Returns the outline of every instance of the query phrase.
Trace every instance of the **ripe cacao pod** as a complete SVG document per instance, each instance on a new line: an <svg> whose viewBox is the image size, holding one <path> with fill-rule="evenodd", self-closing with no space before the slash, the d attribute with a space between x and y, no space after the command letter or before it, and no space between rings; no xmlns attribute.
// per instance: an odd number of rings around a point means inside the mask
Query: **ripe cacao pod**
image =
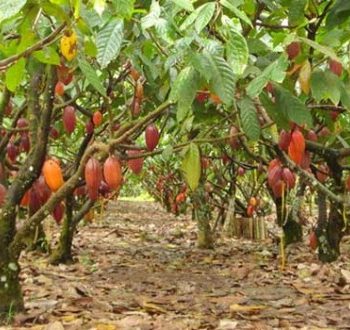
<svg viewBox="0 0 350 330"><path fill-rule="evenodd" d="M26 191L21 200L20 205L23 207L27 207L29 204L29 199L30 189Z"/></svg>
<svg viewBox="0 0 350 330"><path fill-rule="evenodd" d="M252 196L253 197L250 197L249 201L249 205L251 205L255 207L256 205L257 207L257 199L256 198Z"/></svg>
<svg viewBox="0 0 350 330"><path fill-rule="evenodd" d="M64 35L62 37L60 43L60 49L63 56L69 61L71 61L76 57L77 53L77 36L75 32L73 31L66 31Z"/></svg>
<svg viewBox="0 0 350 330"><path fill-rule="evenodd" d="M339 62L333 59L330 59L329 62L329 67L330 71L337 75L337 76L341 76L342 75L342 71L343 67L342 68L342 63Z"/></svg>
<svg viewBox="0 0 350 330"><path fill-rule="evenodd" d="M62 202L59 202L55 207L52 213L52 215L55 221L59 226L60 224L64 214L64 206Z"/></svg>
<svg viewBox="0 0 350 330"><path fill-rule="evenodd" d="M131 67L130 70L130 75L136 82L140 77L141 76L140 73L133 67Z"/></svg>
<svg viewBox="0 0 350 330"><path fill-rule="evenodd" d="M18 154L18 149L16 145L11 141L10 141L7 146L6 149L8 158L12 161L10 162L15 162Z"/></svg>
<svg viewBox="0 0 350 330"><path fill-rule="evenodd" d="M280 166L276 166L269 170L268 173L268 182L269 186L273 189L273 188L278 181L282 180L282 173L283 171L281 167Z"/></svg>
<svg viewBox="0 0 350 330"><path fill-rule="evenodd" d="M141 80L137 80L136 82L135 89L135 97L141 102L143 98L144 94L144 90L143 85L140 81Z"/></svg>
<svg viewBox="0 0 350 330"><path fill-rule="evenodd" d="M50 189L46 183L45 179L43 175L39 175L41 176L37 179L33 185L37 191L39 195L41 205L45 204L49 198L51 194L51 190Z"/></svg>
<svg viewBox="0 0 350 330"><path fill-rule="evenodd" d="M28 121L24 118L22 117L18 119L16 124L17 128L27 128L28 126Z"/></svg>
<svg viewBox="0 0 350 330"><path fill-rule="evenodd" d="M67 106L64 108L63 115L63 124L65 129L68 134L71 134L74 130L76 126L76 117L75 110L73 106Z"/></svg>
<svg viewBox="0 0 350 330"><path fill-rule="evenodd" d="M338 117L340 114L340 112L336 111L331 111L330 114L332 121L336 121Z"/></svg>
<svg viewBox="0 0 350 330"><path fill-rule="evenodd" d="M104 178L106 182L110 189L118 189L120 186L122 182L122 171L120 163L118 159L114 156L109 156L106 160L104 164L103 169Z"/></svg>
<svg viewBox="0 0 350 330"><path fill-rule="evenodd" d="M295 187L296 179L294 173L288 168L284 168L282 174L283 181L285 182L287 189L293 189Z"/></svg>
<svg viewBox="0 0 350 330"><path fill-rule="evenodd" d="M156 147L158 144L160 136L159 133L158 128L153 124L149 124L151 125L148 125L145 131L145 137L147 149L149 151L153 151Z"/></svg>
<svg viewBox="0 0 350 330"><path fill-rule="evenodd" d="M176 197L176 203L179 204L185 201L186 199L186 194L184 193L179 193Z"/></svg>
<svg viewBox="0 0 350 330"><path fill-rule="evenodd" d="M88 194L91 200L96 200L98 196L98 190L100 186L102 179L102 169L100 163L93 157L91 157L86 164L85 169L85 177L86 185L88 190Z"/></svg>
<svg viewBox="0 0 350 330"><path fill-rule="evenodd" d="M60 81L58 81L55 86L55 95L58 96L63 96L64 94L64 84Z"/></svg>
<svg viewBox="0 0 350 330"><path fill-rule="evenodd" d="M305 140L303 135L300 131L299 129L296 129L292 132L291 139L288 149L288 154L291 159L297 164L300 165L305 151Z"/></svg>
<svg viewBox="0 0 350 330"><path fill-rule="evenodd" d="M138 117L141 111L141 104L140 100L135 97L134 96L131 107L131 112L133 117Z"/></svg>
<svg viewBox="0 0 350 330"><path fill-rule="evenodd" d="M92 121L95 127L96 127L100 126L103 120L103 114L99 111L95 111L97 112L94 112L92 119Z"/></svg>
<svg viewBox="0 0 350 330"><path fill-rule="evenodd" d="M319 137L326 137L330 135L331 133L331 132L328 127L324 126L318 133Z"/></svg>
<svg viewBox="0 0 350 330"><path fill-rule="evenodd" d="M282 129L279 136L279 142L278 144L281 150L286 151L288 151L288 149L291 139L291 133L286 131L283 129Z"/></svg>
<svg viewBox="0 0 350 330"><path fill-rule="evenodd" d="M198 91L196 95L196 99L199 103L203 103L208 100L209 96L209 92L207 91Z"/></svg>
<svg viewBox="0 0 350 330"><path fill-rule="evenodd" d="M316 234L315 231L311 231L309 238L309 245L312 250L316 250L318 245L318 239Z"/></svg>
<svg viewBox="0 0 350 330"><path fill-rule="evenodd" d="M245 173L245 169L242 167L238 167L237 172L237 173L239 176L243 176Z"/></svg>
<svg viewBox="0 0 350 330"><path fill-rule="evenodd" d="M310 168L311 162L311 156L310 152L306 151L305 151L303 155L303 156L300 166L301 168L306 170Z"/></svg>
<svg viewBox="0 0 350 330"><path fill-rule="evenodd" d="M141 173L143 166L144 159L141 157L139 158L137 158L129 159L127 162L129 168L133 173L137 174L137 175ZM137 150L128 150L127 153L128 156L136 156L140 154L141 153Z"/></svg>
<svg viewBox="0 0 350 330"><path fill-rule="evenodd" d="M326 181L327 177L328 179L329 170L328 166L324 164L321 164L316 172L316 176L318 180L322 183Z"/></svg>
<svg viewBox="0 0 350 330"><path fill-rule="evenodd" d="M298 56L301 50L301 47L299 42L293 42L288 45L286 50L288 55L288 57L291 61L292 60Z"/></svg>
<svg viewBox="0 0 350 330"><path fill-rule="evenodd" d="M38 210L39 210L42 204L41 203L39 191L38 191L36 186L33 184L32 188L29 191L29 206L30 212L34 213Z"/></svg>
<svg viewBox="0 0 350 330"><path fill-rule="evenodd" d="M314 130L310 130L307 135L307 139L314 142L317 142L318 138L318 137Z"/></svg>
<svg viewBox="0 0 350 330"><path fill-rule="evenodd" d="M23 133L21 134L20 145L20 149L24 152L26 153L29 152L30 148L30 142L29 138L28 133Z"/></svg>
<svg viewBox="0 0 350 330"><path fill-rule="evenodd" d="M276 158L271 161L270 162L268 168L268 172L270 172L273 168L279 166L277 167L281 167L281 163L279 159Z"/></svg>
<svg viewBox="0 0 350 330"><path fill-rule="evenodd" d="M59 137L59 133L57 129L55 127L51 127L50 130L50 134L51 138L56 139Z"/></svg>
<svg viewBox="0 0 350 330"><path fill-rule="evenodd" d="M6 196L7 190L5 186L1 184L0 185L0 207L3 206Z"/></svg>
<svg viewBox="0 0 350 330"><path fill-rule="evenodd" d="M111 191L108 185L105 181L102 180L100 185L99 188L99 193L105 198L107 198L109 194Z"/></svg>
<svg viewBox="0 0 350 330"><path fill-rule="evenodd" d="M85 130L87 134L92 134L94 131L94 125L92 121L90 120L88 120L85 125Z"/></svg>
<svg viewBox="0 0 350 330"><path fill-rule="evenodd" d="M9 116L11 115L13 109L13 105L11 101L9 101L4 110L4 115L8 117Z"/></svg>
<svg viewBox="0 0 350 330"><path fill-rule="evenodd" d="M209 97L213 104L218 105L222 103L222 101L219 96L213 93L210 93Z"/></svg>
<svg viewBox="0 0 350 330"><path fill-rule="evenodd" d="M246 212L248 217L251 217L253 214L255 210L255 207L252 205L248 205L247 210Z"/></svg>
<svg viewBox="0 0 350 330"><path fill-rule="evenodd" d="M62 186L64 182L61 168L59 164L55 161L53 159L49 159L44 162L44 164L42 170L43 175L45 179L45 181L47 185L51 190L55 192L56 191Z"/></svg>
<svg viewBox="0 0 350 330"><path fill-rule="evenodd" d="M284 194L285 188L285 184L283 180L278 180L274 185L272 188L274 195L276 198L280 198Z"/></svg>
<svg viewBox="0 0 350 330"><path fill-rule="evenodd" d="M58 66L57 67L57 74L58 80L62 82L64 85L68 85L73 79L73 74L70 69L63 64L62 64Z"/></svg>

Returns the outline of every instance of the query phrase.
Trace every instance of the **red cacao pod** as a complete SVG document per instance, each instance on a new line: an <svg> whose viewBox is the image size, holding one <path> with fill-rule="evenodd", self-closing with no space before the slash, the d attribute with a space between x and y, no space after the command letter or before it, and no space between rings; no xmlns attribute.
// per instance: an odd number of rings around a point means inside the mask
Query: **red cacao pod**
<svg viewBox="0 0 350 330"><path fill-rule="evenodd" d="M311 156L310 152L306 151L305 151L303 155L302 160L300 166L301 168L306 170L310 168L311 162Z"/></svg>
<svg viewBox="0 0 350 330"><path fill-rule="evenodd" d="M139 81L141 80L137 80L136 82L135 91L135 97L141 102L143 98L144 92L143 84Z"/></svg>
<svg viewBox="0 0 350 330"><path fill-rule="evenodd" d="M329 67L330 71L337 75L337 76L341 76L342 74L343 66L342 68L342 63L339 62L335 60L331 59L329 61Z"/></svg>
<svg viewBox="0 0 350 330"><path fill-rule="evenodd" d="M92 134L94 131L94 125L92 121L90 120L88 120L85 125L85 130L87 134Z"/></svg>
<svg viewBox="0 0 350 330"><path fill-rule="evenodd" d="M5 186L1 184L0 185L0 207L3 206L6 196L7 190Z"/></svg>
<svg viewBox="0 0 350 330"><path fill-rule="evenodd" d="M57 66L57 74L58 80L64 84L64 85L68 85L73 79L73 73L72 73L70 68L66 67L64 64L60 64L62 65Z"/></svg>
<svg viewBox="0 0 350 330"><path fill-rule="evenodd" d="M71 134L74 130L76 126L76 119L75 108L72 106L67 106L64 108L63 115L63 124L65 129L68 134Z"/></svg>
<svg viewBox="0 0 350 330"><path fill-rule="evenodd" d="M107 198L109 194L111 191L108 185L105 181L102 180L100 185L99 188L99 193L105 198Z"/></svg>
<svg viewBox="0 0 350 330"><path fill-rule="evenodd" d="M275 166L269 171L268 172L268 178L267 176L269 186L272 188L273 188L278 181L282 180L282 173L283 171L281 167L279 166Z"/></svg>
<svg viewBox="0 0 350 330"><path fill-rule="evenodd" d="M51 127L50 130L50 135L52 139L57 139L59 137L59 133L57 129L55 127Z"/></svg>
<svg viewBox="0 0 350 330"><path fill-rule="evenodd" d="M289 145L291 141L291 133L286 131L283 129L282 129L279 136L279 143L278 143L281 150L286 151L288 150Z"/></svg>
<svg viewBox="0 0 350 330"><path fill-rule="evenodd" d="M58 81L55 86L55 95L58 96L63 96L64 94L64 84L60 81Z"/></svg>
<svg viewBox="0 0 350 330"><path fill-rule="evenodd" d="M144 159L141 157L139 158L137 158L129 159L127 162L129 168L133 173L137 174L137 175L141 173L143 166ZM127 153L128 156L136 156L140 154L141 153L137 150L128 150Z"/></svg>
<svg viewBox="0 0 350 330"><path fill-rule="evenodd" d="M230 129L229 136L230 134L229 143L230 145L233 150L235 150L239 148L240 146L240 142L238 136L239 131L237 127L236 126L232 126Z"/></svg>
<svg viewBox="0 0 350 330"><path fill-rule="evenodd" d="M285 182L282 180L278 180L274 185L272 188L274 196L277 198L283 197L282 196L285 190Z"/></svg>
<svg viewBox="0 0 350 330"><path fill-rule="evenodd" d="M271 160L268 167L268 172L269 172L275 167L281 167L281 163L279 159L275 158L276 159Z"/></svg>
<svg viewBox="0 0 350 330"><path fill-rule="evenodd" d="M30 142L29 137L27 133L23 133L21 134L20 145L20 149L24 152L26 153L29 152L30 148Z"/></svg>
<svg viewBox="0 0 350 330"><path fill-rule="evenodd" d="M322 137L326 137L330 135L331 133L331 132L328 127L323 127L318 133L319 136Z"/></svg>
<svg viewBox="0 0 350 330"><path fill-rule="evenodd" d="M10 141L7 146L6 149L8 158L12 161L10 162L15 162L18 154L18 149L16 145L12 142Z"/></svg>
<svg viewBox="0 0 350 330"><path fill-rule="evenodd" d="M147 149L149 151L153 151L156 147L158 144L160 136L159 133L158 128L153 124L149 124L151 125L148 125L145 131L145 137Z"/></svg>
<svg viewBox="0 0 350 330"><path fill-rule="evenodd" d="M91 157L86 164L85 169L85 177L86 185L88 190L88 194L91 200L96 200L98 196L98 190L102 180L102 169L100 164L95 158Z"/></svg>
<svg viewBox="0 0 350 330"><path fill-rule="evenodd" d="M37 191L38 192L41 204L42 205L46 203L49 198L51 194L51 190L50 189L46 183L45 179L43 175L40 175L40 176L35 182L33 185Z"/></svg>
<svg viewBox="0 0 350 330"><path fill-rule="evenodd" d="M288 149L288 154L291 159L297 164L300 165L302 160L303 155L305 150L305 140L303 134L297 129L295 129L292 134L291 136L291 140Z"/></svg>
<svg viewBox="0 0 350 330"><path fill-rule="evenodd" d="M237 172L237 173L239 176L243 176L245 173L245 169L242 167L238 167Z"/></svg>
<svg viewBox="0 0 350 330"><path fill-rule="evenodd" d="M323 164L321 164L316 172L316 176L318 180L322 183L325 182L328 177L329 173L329 169L327 165Z"/></svg>
<svg viewBox="0 0 350 330"><path fill-rule="evenodd" d="M317 142L318 138L318 137L314 130L310 130L307 135L307 139L314 142Z"/></svg>
<svg viewBox="0 0 350 330"><path fill-rule="evenodd" d="M4 110L4 115L8 117L9 116L11 115L13 109L13 105L11 101L9 101Z"/></svg>
<svg viewBox="0 0 350 330"><path fill-rule="evenodd" d="M101 125L103 120L103 114L99 111L95 111L97 112L94 112L92 119L92 121L95 127L97 127Z"/></svg>
<svg viewBox="0 0 350 330"><path fill-rule="evenodd" d="M122 182L122 171L120 163L118 159L114 156L109 156L106 160L104 164L103 169L104 178L106 182L110 189L118 189L120 186Z"/></svg>
<svg viewBox="0 0 350 330"><path fill-rule="evenodd" d="M141 104L140 100L135 97L134 96L131 106L131 112L133 117L138 117L141 111Z"/></svg>
<svg viewBox="0 0 350 330"><path fill-rule="evenodd" d="M247 210L246 212L248 217L251 217L253 214L255 210L255 207L252 205L248 205Z"/></svg>
<svg viewBox="0 0 350 330"><path fill-rule="evenodd" d="M198 91L196 95L196 99L199 103L203 103L208 100L209 96L209 92L207 91Z"/></svg>
<svg viewBox="0 0 350 330"><path fill-rule="evenodd" d="M288 168L284 168L282 172L282 177L284 182L285 182L287 189L291 189L295 187L296 179L296 178L293 172Z"/></svg>
<svg viewBox="0 0 350 330"><path fill-rule="evenodd" d="M59 202L55 207L52 213L52 215L55 221L58 225L60 224L64 214L64 206L62 202Z"/></svg>
<svg viewBox="0 0 350 330"><path fill-rule="evenodd" d="M309 240L309 245L311 249L316 250L318 245L318 239L316 234L315 231L313 231L310 233Z"/></svg>
<svg viewBox="0 0 350 330"><path fill-rule="evenodd" d="M29 208L32 213L34 213L38 210L39 210L42 204L40 199L40 195L38 190L36 186L33 184L32 188L29 191Z"/></svg>
<svg viewBox="0 0 350 330"><path fill-rule="evenodd" d="M24 118L22 117L18 119L16 124L17 128L27 128L28 126L28 121Z"/></svg>
<svg viewBox="0 0 350 330"><path fill-rule="evenodd" d="M292 60L298 56L301 50L301 47L299 42L293 42L289 44L286 49L288 56L289 59Z"/></svg>

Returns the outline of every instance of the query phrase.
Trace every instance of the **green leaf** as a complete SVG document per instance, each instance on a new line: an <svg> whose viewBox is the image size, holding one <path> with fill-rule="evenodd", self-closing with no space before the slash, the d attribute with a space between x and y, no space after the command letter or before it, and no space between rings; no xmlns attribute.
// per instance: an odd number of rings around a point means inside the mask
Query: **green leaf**
<svg viewBox="0 0 350 330"><path fill-rule="evenodd" d="M132 16L134 10L134 6L135 0L114 0L113 2L115 6L115 10L118 16L122 17L126 19L130 19Z"/></svg>
<svg viewBox="0 0 350 330"><path fill-rule="evenodd" d="M183 22L180 27L180 30L183 31L185 30L195 22L199 14L199 12L200 11L196 10L193 12L188 16L186 18Z"/></svg>
<svg viewBox="0 0 350 330"><path fill-rule="evenodd" d="M337 0L337 1L333 6L327 16L326 22L326 26L329 30L345 22L350 16L350 2L347 0Z"/></svg>
<svg viewBox="0 0 350 330"><path fill-rule="evenodd" d="M161 10L160 6L158 2L153 0L150 9L150 13L142 18L141 21L141 25L143 29L147 29L151 27L156 25L158 20L160 16Z"/></svg>
<svg viewBox="0 0 350 330"><path fill-rule="evenodd" d="M225 0L221 0L220 3L225 7L234 13L235 17L236 16L244 22L252 27L254 27L253 26L248 16L244 12L240 10L232 3L231 2L233 1Z"/></svg>
<svg viewBox="0 0 350 330"><path fill-rule="evenodd" d="M220 98L226 105L231 105L234 97L235 87L235 76L233 71L229 65L225 60L225 59L221 57L216 55L212 56L211 54L207 53L208 58L211 64L212 78L210 82L211 88Z"/></svg>
<svg viewBox="0 0 350 330"><path fill-rule="evenodd" d="M85 60L81 59L79 62L79 66L82 72L85 76L90 84L103 96L106 96L106 92L99 78L96 73L96 70Z"/></svg>
<svg viewBox="0 0 350 330"><path fill-rule="evenodd" d="M199 149L197 145L193 143L190 143L186 153L182 162L182 170L187 184L193 192L196 188L197 188L200 180L201 174L201 168L200 153Z"/></svg>
<svg viewBox="0 0 350 330"><path fill-rule="evenodd" d="M191 67L185 67L179 74L175 80L169 97L173 102L177 102L177 119L179 122L183 121L191 110L191 106L195 98L197 91L199 88L199 81L197 72Z"/></svg>
<svg viewBox="0 0 350 330"><path fill-rule="evenodd" d="M37 51L33 53L33 57L34 57L40 62L53 65L59 65L60 63L60 58L58 54L54 48L52 47L47 47L42 50L38 51Z"/></svg>
<svg viewBox="0 0 350 330"><path fill-rule="evenodd" d="M196 11L198 11L198 17L196 18L195 25L195 30L199 33L203 30L205 26L209 23L213 16L215 12L215 2L209 2L197 8Z"/></svg>
<svg viewBox="0 0 350 330"><path fill-rule="evenodd" d="M16 89L19 85L20 84L25 73L25 66L26 62L25 62L24 58L22 58L19 60L6 71L5 82L6 86L11 92L15 92Z"/></svg>
<svg viewBox="0 0 350 330"><path fill-rule="evenodd" d="M206 54L200 53L193 53L190 59L191 63L195 69L199 72L204 79L208 82L211 80L212 76L211 63Z"/></svg>
<svg viewBox="0 0 350 330"><path fill-rule="evenodd" d="M191 0L170 0L173 2L178 6L186 10L191 12L194 11L194 8Z"/></svg>
<svg viewBox="0 0 350 330"><path fill-rule="evenodd" d="M277 60L264 69L264 71L250 82L247 87L247 95L253 98L260 94L264 87L268 81L274 81L280 83L284 80L288 66L288 60L285 55L281 55Z"/></svg>
<svg viewBox="0 0 350 330"><path fill-rule="evenodd" d="M323 100L327 100L330 99L334 104L338 104L341 96L341 82L339 77L328 71L324 72L320 70L316 70L312 73L311 80L311 86L312 94L316 101L319 102Z"/></svg>
<svg viewBox="0 0 350 330"><path fill-rule="evenodd" d="M232 69L235 74L240 75L242 74L248 62L249 51L247 43L244 37L240 33L230 29L230 34L228 39L226 43L226 54L227 60Z"/></svg>
<svg viewBox="0 0 350 330"><path fill-rule="evenodd" d="M96 39L97 51L97 60L103 70L110 62L118 56L121 46L123 38L123 31L124 25L123 20L119 19L113 19L101 30L99 32Z"/></svg>
<svg viewBox="0 0 350 330"><path fill-rule="evenodd" d="M341 102L343 106L349 110L350 110L350 94L347 88L345 88L344 84L341 84Z"/></svg>
<svg viewBox="0 0 350 330"><path fill-rule="evenodd" d="M13 16L20 12L20 11L23 7L26 4L27 0L17 0L13 1L7 0L0 0L0 22Z"/></svg>
<svg viewBox="0 0 350 330"><path fill-rule="evenodd" d="M284 112L280 110L267 94L267 93L264 92L260 94L259 98L263 106L266 110L268 114L280 129L281 128L289 129L289 127L288 118Z"/></svg>
<svg viewBox="0 0 350 330"><path fill-rule="evenodd" d="M327 56L332 58L340 62L341 62L334 51L330 48L326 46L321 45L314 41L303 37L298 37L299 39L300 40L311 47Z"/></svg>
<svg viewBox="0 0 350 330"><path fill-rule="evenodd" d="M246 97L245 96L238 104L238 105L240 112L240 119L241 117L242 127L244 132L248 138L255 141L259 139L260 135L260 125L257 114L255 106L253 102L250 98Z"/></svg>
<svg viewBox="0 0 350 330"><path fill-rule="evenodd" d="M288 12L288 20L289 24L294 26L302 24L305 20L304 14L306 6L307 6L307 0L293 0L290 5Z"/></svg>
<svg viewBox="0 0 350 330"><path fill-rule="evenodd" d="M302 125L306 124L309 128L312 127L312 117L309 111L305 105L302 101L287 90L279 86L275 86L276 96L276 103L277 111L283 111L286 115L290 121L297 123L298 125Z"/></svg>

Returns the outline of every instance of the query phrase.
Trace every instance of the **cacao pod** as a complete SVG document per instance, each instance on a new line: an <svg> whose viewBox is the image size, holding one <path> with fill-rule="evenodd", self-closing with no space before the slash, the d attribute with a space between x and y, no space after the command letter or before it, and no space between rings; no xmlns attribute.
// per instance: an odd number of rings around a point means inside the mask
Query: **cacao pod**
<svg viewBox="0 0 350 330"><path fill-rule="evenodd" d="M39 191L38 191L36 186L33 184L32 188L29 191L29 207L30 211L32 214L39 210L42 204L41 203Z"/></svg>
<svg viewBox="0 0 350 330"><path fill-rule="evenodd" d="M312 250L316 250L318 245L318 239L316 234L315 231L311 231L309 238L309 245Z"/></svg>
<svg viewBox="0 0 350 330"><path fill-rule="evenodd" d="M317 135L314 130L310 130L307 135L307 139L314 142L317 142L318 138Z"/></svg>
<svg viewBox="0 0 350 330"><path fill-rule="evenodd" d="M62 37L60 43L60 49L63 56L69 61L71 61L76 57L77 53L77 36L75 32L73 31L66 31L64 35Z"/></svg>
<svg viewBox="0 0 350 330"><path fill-rule="evenodd" d="M298 56L301 50L301 47L299 42L293 42L288 45L286 50L288 55L288 57L291 61L292 60Z"/></svg>
<svg viewBox="0 0 350 330"><path fill-rule="evenodd" d="M33 185L37 191L39 195L41 205L45 204L49 198L51 194L51 190L50 189L46 183L45 179L43 175L39 175L41 176L37 179Z"/></svg>
<svg viewBox="0 0 350 330"><path fill-rule="evenodd" d="M255 207L252 205L248 205L247 210L246 212L248 217L251 217L253 214L255 210Z"/></svg>
<svg viewBox="0 0 350 330"><path fill-rule="evenodd" d="M102 179L102 169L100 164L95 158L91 157L86 164L85 169L85 177L86 185L88 190L88 194L91 200L96 200L98 196L98 190L100 186Z"/></svg>
<svg viewBox="0 0 350 330"><path fill-rule="evenodd" d="M8 158L12 161L10 162L15 162L18 154L18 149L12 141L10 141L7 146L6 149Z"/></svg>
<svg viewBox="0 0 350 330"><path fill-rule="evenodd" d="M29 204L29 199L30 189L26 191L21 200L20 205L23 207L27 207Z"/></svg>
<svg viewBox="0 0 350 330"><path fill-rule="evenodd" d="M29 152L30 148L30 142L29 137L27 133L22 133L21 136L20 143L20 147L22 151L26 153Z"/></svg>
<svg viewBox="0 0 350 330"><path fill-rule="evenodd" d="M140 73L133 67L131 67L130 70L130 75L136 82L140 77L141 76Z"/></svg>
<svg viewBox="0 0 350 330"><path fill-rule="evenodd" d="M144 95L144 91L143 84L139 81L141 80L137 80L136 82L135 91L135 95L136 99L138 99L140 103L142 100Z"/></svg>
<svg viewBox="0 0 350 330"><path fill-rule="evenodd" d="M291 133L286 131L283 129L282 129L279 136L279 142L278 144L281 150L286 151L287 151L291 140Z"/></svg>
<svg viewBox="0 0 350 330"><path fill-rule="evenodd" d="M268 168L268 172L270 172L273 168L279 166L277 167L281 167L281 163L279 159L276 158L271 161L270 162Z"/></svg>
<svg viewBox="0 0 350 330"><path fill-rule="evenodd" d="M329 173L329 169L327 165L322 164L322 165L319 166L317 171L316 172L316 176L318 180L322 183L326 181L327 178Z"/></svg>
<svg viewBox="0 0 350 330"><path fill-rule="evenodd" d="M209 96L209 92L207 91L198 91L196 95L196 99L199 103L203 103L208 100Z"/></svg>
<svg viewBox="0 0 350 330"><path fill-rule="evenodd" d="M85 130L87 134L92 134L94 131L94 125L92 121L90 120L88 120L85 125Z"/></svg>
<svg viewBox="0 0 350 330"><path fill-rule="evenodd" d="M303 155L303 156L300 166L301 168L306 170L310 168L311 162L311 156L310 152L306 151L305 151Z"/></svg>
<svg viewBox="0 0 350 330"><path fill-rule="evenodd" d="M289 168L284 168L282 174L283 181L285 182L287 189L293 189L295 187L296 179L294 173L293 174Z"/></svg>
<svg viewBox="0 0 350 330"><path fill-rule="evenodd" d="M278 180L274 185L272 188L274 195L276 198L280 198L284 194L285 188L285 184L283 180Z"/></svg>
<svg viewBox="0 0 350 330"><path fill-rule="evenodd" d="M16 124L17 128L27 128L28 126L28 121L24 118L23 117L18 119Z"/></svg>
<svg viewBox="0 0 350 330"><path fill-rule="evenodd" d="M59 137L59 133L57 129L55 127L51 127L50 130L50 134L51 138L56 139Z"/></svg>
<svg viewBox="0 0 350 330"><path fill-rule="evenodd" d="M10 101L9 101L4 110L4 115L7 116L7 117L11 115L13 108L12 102Z"/></svg>
<svg viewBox="0 0 350 330"><path fill-rule="evenodd" d="M134 96L131 107L131 112L133 117L138 117L141 111L141 105L140 100L135 97Z"/></svg>
<svg viewBox="0 0 350 330"><path fill-rule="evenodd" d="M305 151L305 140L303 134L298 130L300 129L296 129L292 132L291 139L288 149L288 154L291 159L297 164L300 165Z"/></svg>
<svg viewBox="0 0 350 330"><path fill-rule="evenodd" d="M62 202L59 202L55 207L53 211L52 215L55 221L59 226L60 224L64 214L64 206Z"/></svg>
<svg viewBox="0 0 350 330"><path fill-rule="evenodd" d="M76 117L75 110L73 106L67 106L64 108L63 115L63 124L65 129L68 134L71 134L74 130L76 126Z"/></svg>
<svg viewBox="0 0 350 330"><path fill-rule="evenodd" d="M269 186L273 189L273 188L278 181L282 180L282 173L283 171L281 167L279 166L275 166L269 171L268 172L268 182Z"/></svg>
<svg viewBox="0 0 350 330"><path fill-rule="evenodd" d="M222 103L222 101L219 96L213 93L210 93L209 97L213 104L218 105Z"/></svg>
<svg viewBox="0 0 350 330"><path fill-rule="evenodd" d="M98 190L101 195L105 198L107 198L109 194L111 191L108 185L105 181L102 180Z"/></svg>
<svg viewBox="0 0 350 330"><path fill-rule="evenodd" d="M118 159L114 156L109 156L106 160L104 164L103 169L104 178L106 182L110 189L118 189L120 186L122 182L122 171L120 163Z"/></svg>
<svg viewBox="0 0 350 330"><path fill-rule="evenodd" d="M56 191L62 186L64 182L62 173L60 165L55 161L53 159L49 159L45 161L43 166L42 171L45 181L47 185L51 190L55 192Z"/></svg>
<svg viewBox="0 0 350 330"><path fill-rule="evenodd" d="M146 142L147 150L152 151L155 149L158 144L160 136L159 133L158 128L153 124L149 124L151 125L148 125L145 131L145 138Z"/></svg>
<svg viewBox="0 0 350 330"><path fill-rule="evenodd" d="M257 207L257 199L254 197L250 197L249 201L249 205L251 205L255 207L256 205Z"/></svg>
<svg viewBox="0 0 350 330"><path fill-rule="evenodd" d="M343 66L342 68L342 63L339 62L335 60L331 59L329 61L329 67L330 71L337 75L337 76L341 76L342 74Z"/></svg>
<svg viewBox="0 0 350 330"><path fill-rule="evenodd" d="M230 145L233 150L239 149L240 143L238 136L239 131L237 127L236 126L232 126L230 129L229 136L230 134L229 143Z"/></svg>
<svg viewBox="0 0 350 330"><path fill-rule="evenodd" d="M57 66L57 74L58 80L62 82L65 85L69 85L69 84L73 79L73 75L70 69L63 64Z"/></svg>
<svg viewBox="0 0 350 330"><path fill-rule="evenodd" d="M55 95L58 96L63 96L64 94L64 84L60 81L58 81L55 86Z"/></svg>
<svg viewBox="0 0 350 330"><path fill-rule="evenodd" d="M237 172L237 173L239 176L243 176L245 173L245 169L242 167L238 167Z"/></svg>
<svg viewBox="0 0 350 330"><path fill-rule="evenodd" d="M129 168L133 173L137 174L137 175L141 173L143 166L144 159L141 157L139 158L137 158L129 159L127 162ZM137 150L128 150L127 153L128 156L136 156L140 154L141 153Z"/></svg>
<svg viewBox="0 0 350 330"><path fill-rule="evenodd" d="M95 127L97 127L101 125L103 120L103 114L99 111L95 111L97 112L94 112L92 119L92 121Z"/></svg>

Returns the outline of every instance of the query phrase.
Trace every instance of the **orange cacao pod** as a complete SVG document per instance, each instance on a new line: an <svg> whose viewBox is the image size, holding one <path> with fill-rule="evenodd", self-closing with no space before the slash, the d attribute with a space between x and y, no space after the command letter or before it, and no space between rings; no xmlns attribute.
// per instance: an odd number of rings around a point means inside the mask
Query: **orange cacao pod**
<svg viewBox="0 0 350 330"><path fill-rule="evenodd" d="M98 190L102 180L102 169L100 163L94 158L92 156L86 164L85 169L85 177L86 185L88 189L88 194L91 200L96 200L98 196Z"/></svg>
<svg viewBox="0 0 350 330"><path fill-rule="evenodd" d="M49 159L44 162L44 164L42 170L43 175L46 183L51 190L52 191L56 191L62 186L64 182L62 173L60 165L54 160L50 159Z"/></svg>
<svg viewBox="0 0 350 330"><path fill-rule="evenodd" d="M104 178L110 189L118 189L122 182L122 171L120 163L118 159L114 156L109 156L106 160L104 164L103 169Z"/></svg>
<svg viewBox="0 0 350 330"><path fill-rule="evenodd" d="M300 165L302 161L303 156L305 149L305 140L303 134L297 129L295 129L292 134L290 143L288 149L288 154L291 159L297 164Z"/></svg>

